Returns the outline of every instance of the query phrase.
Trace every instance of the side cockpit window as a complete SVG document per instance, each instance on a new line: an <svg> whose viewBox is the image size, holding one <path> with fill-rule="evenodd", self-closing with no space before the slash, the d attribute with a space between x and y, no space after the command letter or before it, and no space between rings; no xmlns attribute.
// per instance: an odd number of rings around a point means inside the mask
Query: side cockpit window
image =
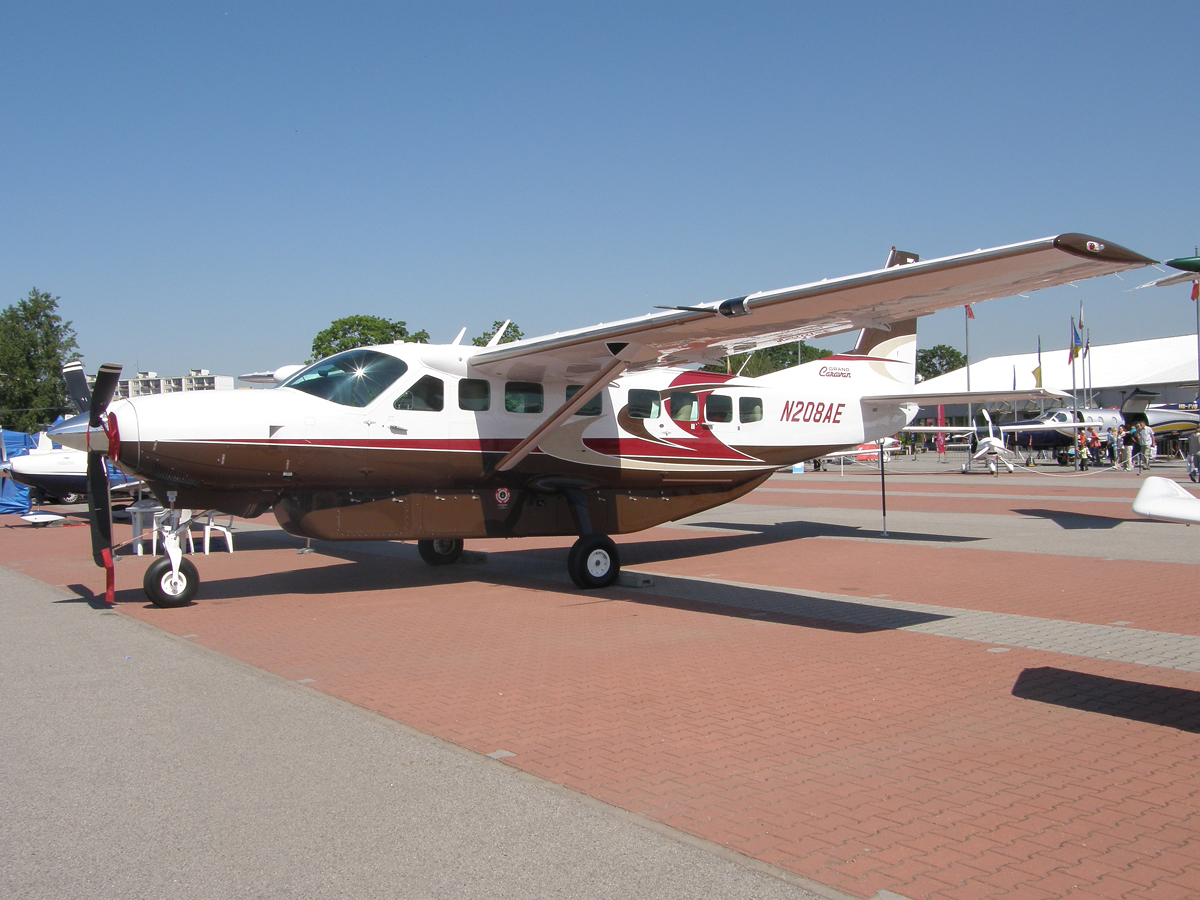
<svg viewBox="0 0 1200 900"><path fill-rule="evenodd" d="M739 421L743 423L759 422L763 417L763 406L761 398L751 397L741 397L739 400Z"/></svg>
<svg viewBox="0 0 1200 900"><path fill-rule="evenodd" d="M673 420L681 422L694 422L699 420L699 399L697 393L676 391L669 394L669 405L670 415Z"/></svg>
<svg viewBox="0 0 1200 900"><path fill-rule="evenodd" d="M425 375L416 382L406 391L398 397L394 403L394 408L398 410L429 411L442 411L444 407L444 382L440 379L430 375Z"/></svg>
<svg viewBox="0 0 1200 900"><path fill-rule="evenodd" d="M530 413L535 414L543 412L544 406L544 397L543 386L537 383L523 382L505 382L505 411L516 413Z"/></svg>
<svg viewBox="0 0 1200 900"><path fill-rule="evenodd" d="M365 349L356 349L337 354L305 368L284 382L280 387L289 387L338 404L359 408L367 406L408 370L405 362L387 354Z"/></svg>
<svg viewBox="0 0 1200 900"><path fill-rule="evenodd" d="M458 386L459 394L459 409L474 411L487 411L490 407L490 385L488 381L483 379L461 379Z"/></svg>
<svg viewBox="0 0 1200 900"><path fill-rule="evenodd" d="M661 408L660 396L657 391L634 389L629 391L628 407L628 416L633 419L655 419L660 416Z"/></svg>
<svg viewBox="0 0 1200 900"><path fill-rule="evenodd" d="M733 419L733 410L732 397L713 393L707 399L705 405L705 419L711 423L731 423Z"/></svg>
<svg viewBox="0 0 1200 900"><path fill-rule="evenodd" d="M593 397L576 411L575 415L584 416L598 416L602 414L603 408L603 400L602 402L603 390ZM567 385L565 397L568 402L582 389L583 385Z"/></svg>

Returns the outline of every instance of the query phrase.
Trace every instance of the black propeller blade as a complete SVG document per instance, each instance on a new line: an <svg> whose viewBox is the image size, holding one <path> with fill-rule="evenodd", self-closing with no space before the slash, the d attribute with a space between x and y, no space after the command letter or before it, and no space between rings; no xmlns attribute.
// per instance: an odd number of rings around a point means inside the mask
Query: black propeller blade
<svg viewBox="0 0 1200 900"><path fill-rule="evenodd" d="M90 392L84 372L82 362L77 359L63 366L63 373L69 394L78 411L85 414L89 412L90 398Z"/></svg>
<svg viewBox="0 0 1200 900"><path fill-rule="evenodd" d="M107 444L104 451L91 449L90 430L102 427L102 418L115 392L122 366L114 364L105 364L100 367L89 401L87 410L89 417L89 446L87 466L88 500L91 517L91 534L94 560L96 565L111 570L112 527L111 504L108 473L105 459Z"/></svg>

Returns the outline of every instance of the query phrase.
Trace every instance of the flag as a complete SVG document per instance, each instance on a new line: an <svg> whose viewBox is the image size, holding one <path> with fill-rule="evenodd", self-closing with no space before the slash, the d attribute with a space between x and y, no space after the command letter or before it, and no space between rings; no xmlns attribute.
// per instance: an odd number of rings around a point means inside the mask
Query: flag
<svg viewBox="0 0 1200 900"><path fill-rule="evenodd" d="M1041 353L1040 334L1038 340L1038 366L1032 371L1035 379L1035 385L1038 389L1042 387L1042 370Z"/></svg>
<svg viewBox="0 0 1200 900"><path fill-rule="evenodd" d="M1085 344L1083 351L1083 357L1086 359L1090 350L1090 329L1088 329ZM1082 321L1081 326L1082 328Z"/></svg>
<svg viewBox="0 0 1200 900"><path fill-rule="evenodd" d="M1080 331L1083 332L1085 328L1084 317L1084 312L1083 303L1081 299L1080 306L1080 313L1078 325Z"/></svg>
<svg viewBox="0 0 1200 900"><path fill-rule="evenodd" d="M1191 294L1191 300L1195 301L1200 300L1200 280L1193 282L1193 286Z"/></svg>
<svg viewBox="0 0 1200 900"><path fill-rule="evenodd" d="M965 305L966 315L967 319L974 320L975 316L972 309L970 304Z"/></svg>
<svg viewBox="0 0 1200 900"><path fill-rule="evenodd" d="M1078 357L1083 346L1083 342L1079 332L1075 325L1074 319L1072 317L1071 328L1072 335L1071 340L1071 345L1069 349L1069 357L1068 362L1073 363Z"/></svg>

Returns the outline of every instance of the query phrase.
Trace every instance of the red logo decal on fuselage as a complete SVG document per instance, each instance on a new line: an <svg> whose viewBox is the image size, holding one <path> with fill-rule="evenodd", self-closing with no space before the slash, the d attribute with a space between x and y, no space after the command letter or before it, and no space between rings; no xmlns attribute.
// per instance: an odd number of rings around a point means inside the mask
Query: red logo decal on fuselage
<svg viewBox="0 0 1200 900"><path fill-rule="evenodd" d="M814 423L840 424L842 414L846 404L842 403L802 401L786 401L783 406L783 410L780 421Z"/></svg>

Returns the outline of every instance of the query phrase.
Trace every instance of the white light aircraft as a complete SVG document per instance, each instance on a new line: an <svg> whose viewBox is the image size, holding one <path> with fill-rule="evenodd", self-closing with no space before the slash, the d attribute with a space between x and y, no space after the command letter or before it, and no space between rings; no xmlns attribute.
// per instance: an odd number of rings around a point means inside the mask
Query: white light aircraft
<svg viewBox="0 0 1200 900"><path fill-rule="evenodd" d="M452 345L395 344L354 349L317 362L270 390L184 393L111 401L121 367L100 367L87 415L51 431L56 440L89 450L89 474L100 487L105 456L149 485L161 502L252 517L271 509L286 532L319 540L417 540L420 554L430 565L455 561L466 538L575 535L567 567L575 584L588 589L612 584L619 572L619 551L609 535L638 531L728 502L758 487L777 469L897 433L924 403L978 401L979 396L917 393L914 384L916 319L937 311L1149 265L1145 256L1085 234L1063 235L922 262L893 250L887 267L866 273L692 306L679 306L633 319L482 348ZM853 351L756 378L701 372L700 367L730 353L859 330ZM167 555L149 567L143 585L153 603L171 607L189 602L197 590L198 573L180 554L177 530L163 536ZM110 516L106 490L93 490L93 551L112 583Z"/></svg>

